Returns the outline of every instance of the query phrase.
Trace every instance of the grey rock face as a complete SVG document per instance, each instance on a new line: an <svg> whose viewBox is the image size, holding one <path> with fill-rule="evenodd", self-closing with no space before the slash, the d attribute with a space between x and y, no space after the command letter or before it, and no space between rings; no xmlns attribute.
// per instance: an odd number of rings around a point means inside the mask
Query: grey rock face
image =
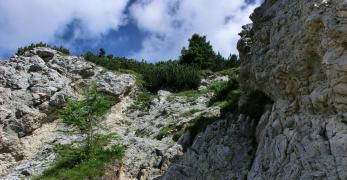
<svg viewBox="0 0 347 180"><path fill-rule="evenodd" d="M347 151L346 147L347 133L346 114L347 108L346 83L347 73L346 69L347 61L347 4L345 0L322 0L306 1L284 0L266 0L252 15L253 24L244 26L238 46L242 63L239 78L244 95L256 91L260 91L272 99L275 103L262 116L259 121L238 121L233 118L228 118L230 125L219 126L228 120L222 120L212 125L194 141L192 148L176 161L172 165L162 179L247 179L266 180L270 179L287 180L300 179L304 180L319 179L339 180L347 179ZM254 123L258 126L254 129L250 128L253 137L238 127L252 127ZM256 153L245 155L247 149ZM254 137L254 147L248 142Z"/></svg>
<svg viewBox="0 0 347 180"><path fill-rule="evenodd" d="M239 179L241 180L247 178L248 172L253 160L253 155L256 149L254 145L253 132L255 128L254 123L251 119L242 115L240 117L232 116L227 119L218 121L207 128L205 132L198 135L195 139L193 144L183 156L174 161L165 174L161 179L169 180L182 179L202 179L200 180L215 179L223 180L232 179Z"/></svg>
<svg viewBox="0 0 347 180"><path fill-rule="evenodd" d="M111 73L105 73L103 69L85 61L82 58L70 56L64 56L54 50L47 48L37 48L27 52L22 56L15 56L6 61L0 63L0 158L0 175L4 173L16 163L26 159L25 148L23 141L26 136L30 136L37 129L41 127L44 123L51 122L56 119L54 112L59 108L62 107L68 98L78 98L85 87L93 81L97 81L97 88L116 97L121 98L130 94L134 91L135 83L135 78L130 75L118 75Z"/></svg>
<svg viewBox="0 0 347 180"><path fill-rule="evenodd" d="M256 9L251 18L254 23L252 29L245 29L239 48L242 61L240 80L243 90L260 90L273 99L275 103L270 114L261 121L262 127L257 127L258 147L253 164L248 175L248 179L347 179L346 138L347 126L344 122L347 103L345 87L347 75L345 67L347 63L347 35L347 2L342 0L328 1L271 1L267 0L260 8ZM248 49L242 46L246 42L252 46Z"/></svg>

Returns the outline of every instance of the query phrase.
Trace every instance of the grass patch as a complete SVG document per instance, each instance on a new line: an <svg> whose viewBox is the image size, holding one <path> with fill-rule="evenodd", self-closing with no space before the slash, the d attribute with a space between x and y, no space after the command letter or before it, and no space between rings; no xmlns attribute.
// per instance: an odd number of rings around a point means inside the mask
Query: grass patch
<svg viewBox="0 0 347 180"><path fill-rule="evenodd" d="M95 142L92 146L92 152L87 152L82 142L82 146L62 145L56 145L55 150L57 158L52 167L45 171L43 173L41 176L33 178L35 180L51 180L72 179L77 180L90 179L94 179L103 175L106 166L116 162L117 160L121 160L123 156L125 149L124 147L118 145L114 145L110 147L107 147L110 142L115 137L112 135L97 135Z"/></svg>
<svg viewBox="0 0 347 180"><path fill-rule="evenodd" d="M157 136L156 135L156 139L161 140L166 137L173 133L175 130L175 128L171 125L166 127L161 128Z"/></svg>
<svg viewBox="0 0 347 180"><path fill-rule="evenodd" d="M216 72L214 73L217 75L223 76L224 74L224 76L228 75L226 76L237 75L239 73L240 67L233 67L235 68L231 68L223 70Z"/></svg>
<svg viewBox="0 0 347 180"><path fill-rule="evenodd" d="M192 109L190 110L185 112L180 115L183 117L189 117L195 114L196 113L203 111L199 109Z"/></svg>

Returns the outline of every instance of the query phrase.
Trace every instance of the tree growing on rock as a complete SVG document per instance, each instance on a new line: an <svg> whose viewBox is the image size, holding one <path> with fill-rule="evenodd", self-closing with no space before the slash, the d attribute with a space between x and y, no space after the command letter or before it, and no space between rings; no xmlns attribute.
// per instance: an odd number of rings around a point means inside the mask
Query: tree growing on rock
<svg viewBox="0 0 347 180"><path fill-rule="evenodd" d="M102 116L108 111L112 104L112 101L107 97L98 92L94 83L87 91L84 98L81 100L69 100L65 106L60 112L60 117L63 121L65 123L72 126L77 128L82 134L86 135L86 142L85 147L87 152L91 152L93 145L95 141L96 134L94 132Z"/></svg>

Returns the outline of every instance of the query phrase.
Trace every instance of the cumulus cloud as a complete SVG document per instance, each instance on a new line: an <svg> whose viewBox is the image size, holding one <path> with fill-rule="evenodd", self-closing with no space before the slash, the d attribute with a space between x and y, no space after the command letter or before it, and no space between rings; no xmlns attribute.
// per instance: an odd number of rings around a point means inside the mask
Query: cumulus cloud
<svg viewBox="0 0 347 180"><path fill-rule="evenodd" d="M88 36L88 38L95 38L106 33L111 29L116 30L117 28L125 23L124 12L129 0L2 0L0 4L0 50L4 51L16 49L19 46L25 45L29 43L40 41L49 42L54 42L56 35L63 32L68 24L75 20L79 21L84 29L83 33L73 33L78 38L85 38L82 36Z"/></svg>
<svg viewBox="0 0 347 180"><path fill-rule="evenodd" d="M88 47L95 51L101 45L110 44L117 44L107 49L123 47L120 51L124 52L137 59L146 59L152 61L174 59L178 57L183 46L187 45L187 41L194 32L202 35L206 35L216 51L227 57L230 53L237 53L236 43L239 38L238 34L241 30L241 26L250 22L248 17L261 0L221 0L214 1L208 0L0 0L0 55L6 57L20 46L39 41L66 46L74 52L80 53ZM126 38L133 37L139 37L139 43L125 42L131 44L141 44L141 48L121 45L124 41L113 42L116 38L107 38L113 32L118 32L120 27L134 26L139 29L128 32L127 28L122 28L120 35ZM256 3L249 4L251 1Z"/></svg>
<svg viewBox="0 0 347 180"><path fill-rule="evenodd" d="M236 46L237 40L239 39L238 34L241 30L241 26L250 22L249 16L254 9L260 4L260 0L258 0L250 5L243 0L220 0L216 1L206 0L172 0L168 1L158 0L139 0L130 7L130 14L140 28L148 32L149 34L142 43L142 50L132 55L137 58L144 58L158 60L173 58L177 58L182 47L187 44L187 39L194 33L198 33L207 36L214 48L223 55L227 56L231 53L237 53Z"/></svg>

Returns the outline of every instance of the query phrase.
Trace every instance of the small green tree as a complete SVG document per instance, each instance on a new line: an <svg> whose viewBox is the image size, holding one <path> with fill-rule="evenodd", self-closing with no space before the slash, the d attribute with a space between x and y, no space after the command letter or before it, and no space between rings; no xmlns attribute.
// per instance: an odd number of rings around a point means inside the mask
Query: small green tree
<svg viewBox="0 0 347 180"><path fill-rule="evenodd" d="M105 49L104 48L100 48L99 51L99 55L97 56L101 57L105 57L106 53Z"/></svg>
<svg viewBox="0 0 347 180"><path fill-rule="evenodd" d="M230 66L235 67L241 66L240 65L240 60L239 60L237 55L233 54L230 54L228 58L228 63L229 61Z"/></svg>
<svg viewBox="0 0 347 180"><path fill-rule="evenodd" d="M94 144L95 136L94 131L100 119L108 110L111 106L111 99L104 96L97 91L95 83L87 91L83 100L69 100L64 108L60 112L60 117L63 121L65 123L72 126L76 127L81 133L86 135L86 142L85 147L86 152L92 152L93 142Z"/></svg>
<svg viewBox="0 0 347 180"><path fill-rule="evenodd" d="M203 69L205 69L209 68L215 63L216 55L212 47L208 41L207 43L206 36L201 36L197 34L193 34L193 36L189 40L189 44L188 48L183 48L181 52L180 62L184 64L195 65Z"/></svg>

